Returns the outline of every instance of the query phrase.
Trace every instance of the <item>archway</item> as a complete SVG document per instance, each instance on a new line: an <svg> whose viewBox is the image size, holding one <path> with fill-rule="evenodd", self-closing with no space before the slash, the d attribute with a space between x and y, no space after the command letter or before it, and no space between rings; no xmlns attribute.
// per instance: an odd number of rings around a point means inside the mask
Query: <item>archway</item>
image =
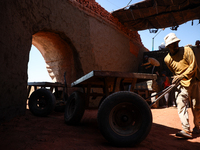
<svg viewBox="0 0 200 150"><path fill-rule="evenodd" d="M70 41L66 41L59 36L61 35L51 32L38 32L32 36L32 44L39 50L42 55L44 59L46 64L46 68L53 82L59 82L64 83L64 72L66 72L66 80L68 84L69 84L76 79L77 74L77 65L79 66L78 68L81 68L78 64L75 64L74 59L74 54L76 54L76 53L73 47L70 43Z"/></svg>

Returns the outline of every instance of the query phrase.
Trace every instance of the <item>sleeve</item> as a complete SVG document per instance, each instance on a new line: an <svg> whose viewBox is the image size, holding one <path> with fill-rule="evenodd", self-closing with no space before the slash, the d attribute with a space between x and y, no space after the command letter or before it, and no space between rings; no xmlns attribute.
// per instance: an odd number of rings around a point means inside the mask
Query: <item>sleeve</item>
<svg viewBox="0 0 200 150"><path fill-rule="evenodd" d="M196 63L195 56L191 48L189 47L185 47L184 58L185 56L186 61L189 65L187 69L182 73L183 76L188 79L192 78L192 77L197 69L197 65Z"/></svg>
<svg viewBox="0 0 200 150"><path fill-rule="evenodd" d="M174 76L175 74L172 68L170 67L169 62L169 56L168 58L169 53L164 59L165 64L166 64L169 69L173 74Z"/></svg>

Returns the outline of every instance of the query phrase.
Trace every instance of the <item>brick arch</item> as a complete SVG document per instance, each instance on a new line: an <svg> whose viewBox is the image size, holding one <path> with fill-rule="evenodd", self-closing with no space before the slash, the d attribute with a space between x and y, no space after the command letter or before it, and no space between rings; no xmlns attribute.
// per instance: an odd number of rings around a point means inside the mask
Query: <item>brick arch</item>
<svg viewBox="0 0 200 150"><path fill-rule="evenodd" d="M67 84L69 84L76 79L78 73L79 74L83 74L82 71L80 63L78 63L78 61L75 48L73 47L69 40L67 41L61 38L59 34L51 32L47 32L42 31L35 33L32 37L32 44L39 50L43 57L46 63L46 67L49 74L49 75L53 81L54 82L59 82L63 83L64 81L64 72L66 72L66 78Z"/></svg>

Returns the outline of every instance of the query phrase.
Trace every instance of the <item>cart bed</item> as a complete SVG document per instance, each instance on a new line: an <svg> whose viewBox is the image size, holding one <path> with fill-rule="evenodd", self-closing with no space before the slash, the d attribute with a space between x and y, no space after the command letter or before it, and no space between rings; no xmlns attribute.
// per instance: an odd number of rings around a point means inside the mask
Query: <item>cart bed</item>
<svg viewBox="0 0 200 150"><path fill-rule="evenodd" d="M117 78L120 78L124 84L131 84L134 82L136 83L145 81L150 80L156 79L157 78L156 74L137 73L124 72L108 71L107 71L91 71L91 72L85 75L77 80L71 84L71 87L85 87L89 85L96 86L103 86L105 83L105 78L108 82L108 84L113 84Z"/></svg>

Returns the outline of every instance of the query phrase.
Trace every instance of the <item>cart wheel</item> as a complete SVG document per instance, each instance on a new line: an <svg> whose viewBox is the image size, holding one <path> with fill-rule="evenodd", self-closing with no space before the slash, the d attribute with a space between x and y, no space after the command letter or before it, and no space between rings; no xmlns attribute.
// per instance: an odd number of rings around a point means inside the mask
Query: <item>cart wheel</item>
<svg viewBox="0 0 200 150"><path fill-rule="evenodd" d="M82 93L78 91L74 92L73 92L68 99L66 104L65 111L64 115L65 123L69 125L77 125L80 121L84 113L85 109L85 102L83 93Z"/></svg>
<svg viewBox="0 0 200 150"><path fill-rule="evenodd" d="M33 92L30 97L29 102L29 108L32 113L37 116L41 116L43 117L48 115L54 110L55 104L56 101L54 96L49 90L42 88L40 89L39 89Z"/></svg>
<svg viewBox="0 0 200 150"><path fill-rule="evenodd" d="M59 112L64 112L65 110L66 101L68 98L68 94L65 93L64 96L64 98L62 98L63 94L63 91L58 90L60 91L56 92L53 93L56 98L56 103L54 111Z"/></svg>
<svg viewBox="0 0 200 150"><path fill-rule="evenodd" d="M148 134L150 131L152 124L152 116L150 108L144 99L138 95L132 92L125 91L121 91L112 94L105 99L100 106L98 113L98 124L101 132L104 137L111 143L116 146L130 146L138 144L145 139Z"/></svg>

